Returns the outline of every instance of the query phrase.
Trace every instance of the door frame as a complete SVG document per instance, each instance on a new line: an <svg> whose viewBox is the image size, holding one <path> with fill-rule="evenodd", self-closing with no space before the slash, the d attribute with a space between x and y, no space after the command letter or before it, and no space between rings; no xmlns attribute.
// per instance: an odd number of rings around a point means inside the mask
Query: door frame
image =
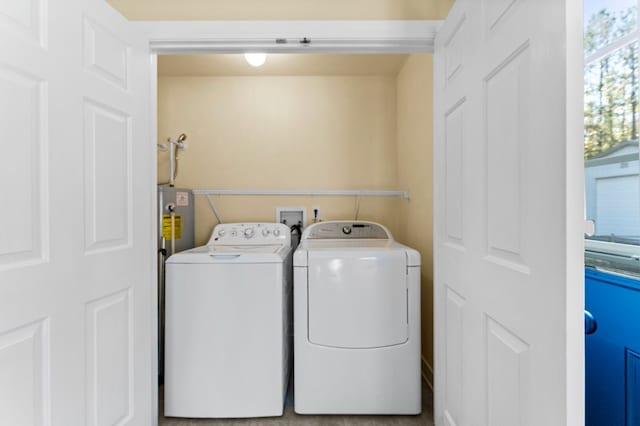
<svg viewBox="0 0 640 426"><path fill-rule="evenodd" d="M157 131L157 108L158 54L216 54L243 53L249 51L269 53L294 53L395 54L433 53L435 37L443 22L439 20L427 21L178 21L174 22L156 21L132 21L149 40L150 60L150 132L149 151L151 156L156 155ZM152 420L158 425L157 302L157 264L148 265L153 280L151 295L152 375L150 382L152 389ZM153 162L149 188L153 195L151 217L156 218L150 223L153 228L151 245L155 248L157 233L157 164ZM575 395L569 405L578 405L579 396ZM567 296L576 293L568 287ZM582 311L584 307L575 305L574 309ZM299 43L306 37L311 43ZM572 196L568 194L567 202L572 201ZM285 39L285 43L275 41ZM582 53L576 52L576 57ZM582 79L568 79L578 81Z"/></svg>
<svg viewBox="0 0 640 426"><path fill-rule="evenodd" d="M433 53L435 36L444 22L440 20L420 21L414 21L193 21L159 22L143 21L133 22L149 39L149 47L152 54L201 54L242 53L249 51L258 51L268 53L352 53L356 54L371 53ZM309 43L300 43L306 37Z"/></svg>
<svg viewBox="0 0 640 426"><path fill-rule="evenodd" d="M150 136L149 147L151 156L156 156L157 132L157 103L158 55L177 54L225 54L258 51L266 53L296 53L391 54L433 53L435 37L443 21L427 21L206 21L157 22L143 21L133 22L149 40L150 62ZM152 419L158 424L158 377L157 264L148 265L152 275L151 295L152 375L150 379L152 398ZM153 228L151 246L155 247L157 243L157 164L152 161L152 174L149 178L152 197L151 224ZM276 39L286 39L288 43L276 43ZM300 43L305 37L312 42Z"/></svg>

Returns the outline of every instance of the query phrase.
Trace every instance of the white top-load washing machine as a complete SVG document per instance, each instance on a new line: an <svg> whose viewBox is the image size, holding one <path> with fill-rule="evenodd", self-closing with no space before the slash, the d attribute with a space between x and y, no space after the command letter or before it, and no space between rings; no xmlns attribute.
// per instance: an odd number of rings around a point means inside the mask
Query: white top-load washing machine
<svg viewBox="0 0 640 426"><path fill-rule="evenodd" d="M420 256L417 251L396 242L384 226L370 222L330 221L311 225L304 231L300 245L294 254L294 372L295 411L300 414L419 414L421 409L420 334Z"/></svg>
<svg viewBox="0 0 640 426"><path fill-rule="evenodd" d="M291 236L289 227L281 224L248 223L244 224L224 224L216 226L207 245L173 255L168 259L166 269L166 330L165 353L164 415L174 417L228 418L282 416L290 370L292 329L291 306Z"/></svg>

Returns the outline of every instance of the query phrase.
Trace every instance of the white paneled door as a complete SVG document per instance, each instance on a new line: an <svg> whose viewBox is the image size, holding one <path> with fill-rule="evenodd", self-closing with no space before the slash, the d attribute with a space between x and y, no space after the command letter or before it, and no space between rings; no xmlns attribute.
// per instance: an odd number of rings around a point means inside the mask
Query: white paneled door
<svg viewBox="0 0 640 426"><path fill-rule="evenodd" d="M435 69L435 242L435 408L437 425L500 426L583 425L583 361L582 206L582 73L581 2L577 0L458 0L436 38Z"/></svg>
<svg viewBox="0 0 640 426"><path fill-rule="evenodd" d="M151 288L153 259L151 213L151 182L153 150L149 146L149 63L148 42L134 32L133 26L101 0L4 0L0 2L0 238L0 425L101 425L150 424L152 420Z"/></svg>

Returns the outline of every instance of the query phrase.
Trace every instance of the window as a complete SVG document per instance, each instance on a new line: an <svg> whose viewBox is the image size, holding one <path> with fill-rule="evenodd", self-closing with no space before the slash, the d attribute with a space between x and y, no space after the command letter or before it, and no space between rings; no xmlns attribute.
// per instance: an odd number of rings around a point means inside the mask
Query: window
<svg viewBox="0 0 640 426"><path fill-rule="evenodd" d="M595 223L595 233L585 240L585 261L587 265L640 276L640 158L638 144L640 130L638 98L639 94L639 51L638 6L640 0L584 0L584 38L585 72L584 105L585 210L586 218Z"/></svg>

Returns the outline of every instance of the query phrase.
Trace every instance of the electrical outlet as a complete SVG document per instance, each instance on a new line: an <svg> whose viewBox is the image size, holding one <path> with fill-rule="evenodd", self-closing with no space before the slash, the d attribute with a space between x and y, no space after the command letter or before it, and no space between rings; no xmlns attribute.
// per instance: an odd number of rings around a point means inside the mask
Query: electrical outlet
<svg viewBox="0 0 640 426"><path fill-rule="evenodd" d="M276 221L279 223L283 223L288 226L297 225L304 227L306 223L306 212L304 208L294 207L277 207L276 210Z"/></svg>

